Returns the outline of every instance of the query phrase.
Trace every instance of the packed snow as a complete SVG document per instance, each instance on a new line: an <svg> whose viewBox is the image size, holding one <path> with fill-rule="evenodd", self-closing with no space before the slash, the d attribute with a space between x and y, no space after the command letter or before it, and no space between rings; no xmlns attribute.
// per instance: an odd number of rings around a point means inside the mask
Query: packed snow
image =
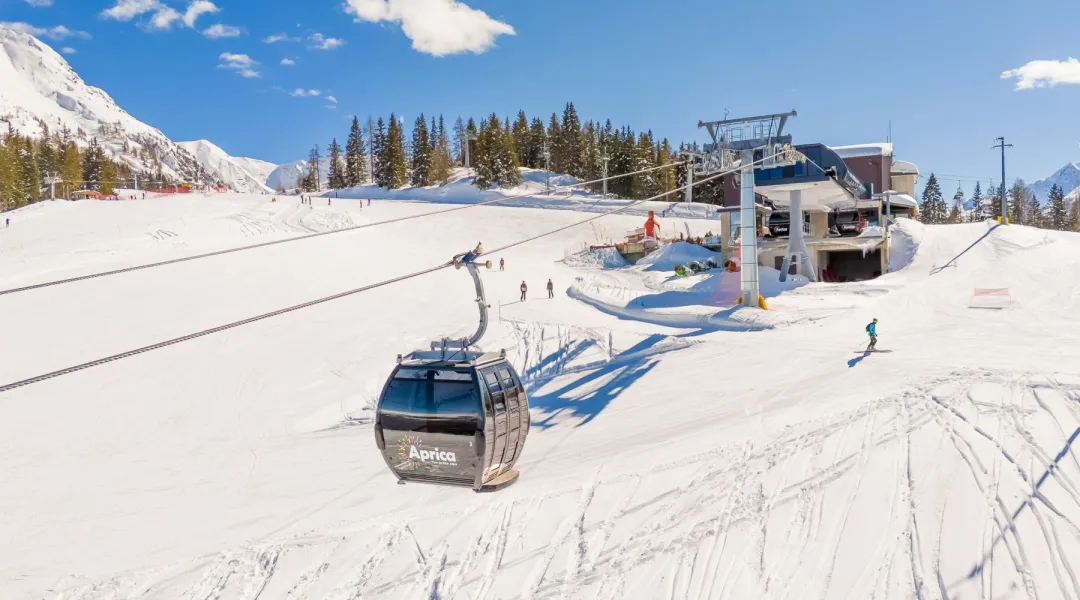
<svg viewBox="0 0 1080 600"><path fill-rule="evenodd" d="M1025 598L1042 600L1080 597L1080 465L1074 445L1080 435L1080 279L1080 235L985 223L927 227L909 221L892 228L894 271L874 281L849 284L778 282L775 270L761 269L770 311L751 311L768 327L718 328L716 314L736 315L724 286L739 274L711 271L683 278L598 254L588 260L566 260L642 224L642 215L608 216L489 257L506 265L483 274L496 321L481 345L505 349L527 384L534 426L519 464L521 481L496 495L396 482L374 446L369 410L397 354L474 327L473 290L467 275L451 269L5 392L0 399L0 589L11 599L218 598L344 599L461 598ZM489 206L0 297L4 315L1 384L434 266L481 241L488 249L575 223L597 213L554 199L553 206ZM10 228L0 229L0 288L9 287L437 210L436 198L301 203L289 196L195 194L119 202L46 202L14 211ZM991 312L967 307L975 288L1010 288L1012 306ZM700 234L717 224L685 212L686 224L661 217L661 226ZM880 352L866 355L864 325L877 316ZM650 296L657 306L623 314L613 310ZM529 299L517 301L520 281L530 284ZM550 277L557 292L553 301L541 290ZM606 290L585 301L574 290Z"/></svg>

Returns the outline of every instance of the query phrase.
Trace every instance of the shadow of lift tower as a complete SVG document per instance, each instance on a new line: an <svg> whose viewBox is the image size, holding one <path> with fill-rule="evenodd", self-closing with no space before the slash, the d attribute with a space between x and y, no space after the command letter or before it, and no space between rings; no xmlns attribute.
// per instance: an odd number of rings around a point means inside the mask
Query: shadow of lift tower
<svg viewBox="0 0 1080 600"><path fill-rule="evenodd" d="M704 146L703 161L694 161L694 168L690 170L691 175L707 175L730 169L737 165L742 168L736 175L741 189L740 202L741 304L745 307L759 307L760 293L758 258L756 206L754 188L754 168L768 168L793 164L799 159L798 153L791 145L791 136L782 134L788 119L798 114L793 112L707 122L699 121L698 126L707 128L713 142ZM755 150L762 150L762 159L754 160ZM804 256L808 254L804 247L796 251Z"/></svg>

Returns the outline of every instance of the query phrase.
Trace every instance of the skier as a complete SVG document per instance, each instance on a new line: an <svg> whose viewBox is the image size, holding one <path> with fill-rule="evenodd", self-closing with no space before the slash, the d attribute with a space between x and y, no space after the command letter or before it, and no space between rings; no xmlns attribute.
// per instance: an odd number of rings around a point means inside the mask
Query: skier
<svg viewBox="0 0 1080 600"><path fill-rule="evenodd" d="M505 266L505 262L504 258L500 258L500 264L499 262L500 270L501 271L503 271Z"/></svg>
<svg viewBox="0 0 1080 600"><path fill-rule="evenodd" d="M551 279L549 279L547 283L546 287L548 294L549 299L553 299L554 297L553 287L553 283Z"/></svg>
<svg viewBox="0 0 1080 600"><path fill-rule="evenodd" d="M6 227L10 227L10 217L6 218L6 222L5 225Z"/></svg>
<svg viewBox="0 0 1080 600"><path fill-rule="evenodd" d="M523 280L520 286L521 295L520 300L521 302L526 301L527 286L525 281Z"/></svg>
<svg viewBox="0 0 1080 600"><path fill-rule="evenodd" d="M874 318L871 323L866 326L866 331L870 338L870 342L866 350L868 352L874 351L876 346L877 340L876 326L878 319Z"/></svg>

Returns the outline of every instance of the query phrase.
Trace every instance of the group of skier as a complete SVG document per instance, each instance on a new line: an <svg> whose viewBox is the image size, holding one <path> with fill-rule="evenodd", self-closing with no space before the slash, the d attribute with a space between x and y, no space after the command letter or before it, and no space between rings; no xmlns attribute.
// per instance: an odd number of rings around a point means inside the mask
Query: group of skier
<svg viewBox="0 0 1080 600"><path fill-rule="evenodd" d="M481 241L478 243L474 249L460 256L461 263L473 262L485 252ZM528 284L523 280L520 285L520 301L524 302L527 298ZM546 284L546 289L548 293L548 299L554 299L554 284L550 278ZM500 257L499 264L499 271L505 271L505 259Z"/></svg>
<svg viewBox="0 0 1080 600"><path fill-rule="evenodd" d="M528 287L525 281L523 280L520 285L520 293L521 291L520 301L524 302L526 299ZM551 279L549 279L546 285L546 289L548 293L548 298L553 300L554 296L554 288L553 283Z"/></svg>

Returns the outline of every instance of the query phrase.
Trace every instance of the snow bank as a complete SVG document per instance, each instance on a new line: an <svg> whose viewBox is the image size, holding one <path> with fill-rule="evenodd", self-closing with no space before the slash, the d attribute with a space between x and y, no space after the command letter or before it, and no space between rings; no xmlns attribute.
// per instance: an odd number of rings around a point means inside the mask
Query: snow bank
<svg viewBox="0 0 1080 600"><path fill-rule="evenodd" d="M560 262L566 265L574 268L585 269L609 269L625 267L630 265L625 258L614 248L598 248L600 249L587 250L567 257Z"/></svg>
<svg viewBox="0 0 1080 600"><path fill-rule="evenodd" d="M681 264L685 265L688 261L696 260L703 263L712 257L718 265L722 264L722 255L697 245L684 242L675 242L664 246L640 260L637 264L644 267L648 271L672 271L676 265Z"/></svg>
<svg viewBox="0 0 1080 600"><path fill-rule="evenodd" d="M895 272L903 269L912 263L921 243L925 228L922 223L909 219L898 219L895 225L890 228L889 271Z"/></svg>

